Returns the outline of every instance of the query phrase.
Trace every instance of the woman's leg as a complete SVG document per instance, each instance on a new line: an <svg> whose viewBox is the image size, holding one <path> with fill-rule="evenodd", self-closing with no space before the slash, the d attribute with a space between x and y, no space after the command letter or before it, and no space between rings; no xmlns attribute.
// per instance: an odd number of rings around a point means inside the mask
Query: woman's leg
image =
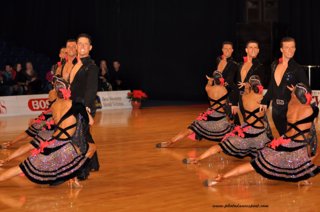
<svg viewBox="0 0 320 212"><path fill-rule="evenodd" d="M20 141L25 139L29 138L29 136L25 131L23 132L17 136L14 140L7 142L6 142L2 144L1 145L2 148L7 148Z"/></svg>
<svg viewBox="0 0 320 212"><path fill-rule="evenodd" d="M29 143L27 144L26 144L22 146L15 151L5 159L4 160L0 160L0 166L1 166L5 163L9 161L26 153L30 151L35 148Z"/></svg>
<svg viewBox="0 0 320 212"><path fill-rule="evenodd" d="M222 175L218 175L213 179L209 179L204 182L205 185L209 187L214 185L223 180L226 179L233 177L238 176L254 171L254 169L251 164L249 162L238 166L226 173Z"/></svg>
<svg viewBox="0 0 320 212"><path fill-rule="evenodd" d="M194 163L193 164L200 162L199 161L204 159L212 155L216 155L214 154L221 152L222 150L220 146L218 145L214 145L198 157L196 158L187 158L183 159L183 163L188 164Z"/></svg>
<svg viewBox="0 0 320 212"><path fill-rule="evenodd" d="M3 181L7 180L18 175L22 173L22 172L19 166L14 166L16 167L13 167L0 174L0 182Z"/></svg>
<svg viewBox="0 0 320 212"><path fill-rule="evenodd" d="M89 145L88 152L87 150L86 157L88 158L92 158L92 157L96 151L96 145L93 143L88 143Z"/></svg>
<svg viewBox="0 0 320 212"><path fill-rule="evenodd" d="M232 177L239 176L243 174L244 174L254 171L254 169L251 164L250 162L243 164L236 167L223 175L222 178L225 179Z"/></svg>
<svg viewBox="0 0 320 212"><path fill-rule="evenodd" d="M182 131L172 138L167 142L163 142L156 144L156 147L160 148L164 148L168 147L177 142L185 138L193 133L193 131L189 129L185 129L187 130Z"/></svg>

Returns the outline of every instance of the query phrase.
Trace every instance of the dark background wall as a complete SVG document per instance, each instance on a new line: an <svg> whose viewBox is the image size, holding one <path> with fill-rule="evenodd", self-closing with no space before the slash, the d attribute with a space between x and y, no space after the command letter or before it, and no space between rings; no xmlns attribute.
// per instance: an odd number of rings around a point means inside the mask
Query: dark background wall
<svg viewBox="0 0 320 212"><path fill-rule="evenodd" d="M248 21L247 0L226 0L222 1L202 0L197 1L191 0L97 0L86 1L82 0L62 0L48 1L36 0L20 1L14 0L0 3L1 7L0 19L1 29L0 34L1 38L18 46L23 46L46 55L56 62L58 51L68 38L75 38L80 32L85 32L93 36L93 46L92 57L97 61L104 58L110 61L117 59L121 61L131 88L142 89L147 92L152 99L198 100L205 99L204 87L205 83L205 74L210 73L214 69L216 56L220 54L221 42L228 39L235 43L235 58L241 58L243 51L243 45L244 41L238 23L245 23L245 27L251 22L258 23L259 27L250 29L246 36L250 39L254 38L262 42L262 48L268 49L262 59L267 65L274 58L279 56L279 41L281 36L288 35L295 37L297 41L297 47L296 60L302 64L320 64L319 46L320 29L319 25L320 13L317 11L320 5L319 1L313 0L284 0L278 1L278 15L275 21L270 22L260 17L255 20ZM266 43L266 39L270 39L270 43ZM270 26L264 30L265 25Z"/></svg>

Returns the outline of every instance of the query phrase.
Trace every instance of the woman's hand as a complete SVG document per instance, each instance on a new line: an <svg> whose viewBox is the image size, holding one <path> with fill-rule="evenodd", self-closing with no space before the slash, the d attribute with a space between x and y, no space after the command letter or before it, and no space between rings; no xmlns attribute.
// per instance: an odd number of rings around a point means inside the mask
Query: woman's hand
<svg viewBox="0 0 320 212"><path fill-rule="evenodd" d="M246 85L246 83L244 82L238 82L238 88L240 89Z"/></svg>

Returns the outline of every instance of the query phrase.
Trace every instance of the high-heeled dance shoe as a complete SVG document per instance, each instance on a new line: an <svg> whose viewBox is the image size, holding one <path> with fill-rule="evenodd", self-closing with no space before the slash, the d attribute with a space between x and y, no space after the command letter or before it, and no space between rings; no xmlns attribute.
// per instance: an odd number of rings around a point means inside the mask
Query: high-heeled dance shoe
<svg viewBox="0 0 320 212"><path fill-rule="evenodd" d="M164 142L158 143L154 146L157 148L165 148L169 147L172 143L172 142L167 141L169 142Z"/></svg>

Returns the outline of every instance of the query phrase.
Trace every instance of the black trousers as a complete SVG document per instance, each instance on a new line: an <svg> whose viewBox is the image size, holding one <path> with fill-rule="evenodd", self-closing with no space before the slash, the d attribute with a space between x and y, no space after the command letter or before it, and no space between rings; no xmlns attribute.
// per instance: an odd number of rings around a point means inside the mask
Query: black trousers
<svg viewBox="0 0 320 212"><path fill-rule="evenodd" d="M276 128L279 133L280 136L284 134L286 132L287 126L287 116L286 118L288 108L287 105L288 104L282 105L278 105L274 103L272 105L272 118Z"/></svg>
<svg viewBox="0 0 320 212"><path fill-rule="evenodd" d="M90 173L90 171L99 171L100 165L99 163L97 151L96 151L93 156L89 161L89 162L84 165L78 172L77 178L80 180L86 180L88 177ZM90 126L87 126L88 128L85 133L85 139L87 143L95 143L91 134L90 130ZM95 112L95 110L92 110L92 115L94 118Z"/></svg>

